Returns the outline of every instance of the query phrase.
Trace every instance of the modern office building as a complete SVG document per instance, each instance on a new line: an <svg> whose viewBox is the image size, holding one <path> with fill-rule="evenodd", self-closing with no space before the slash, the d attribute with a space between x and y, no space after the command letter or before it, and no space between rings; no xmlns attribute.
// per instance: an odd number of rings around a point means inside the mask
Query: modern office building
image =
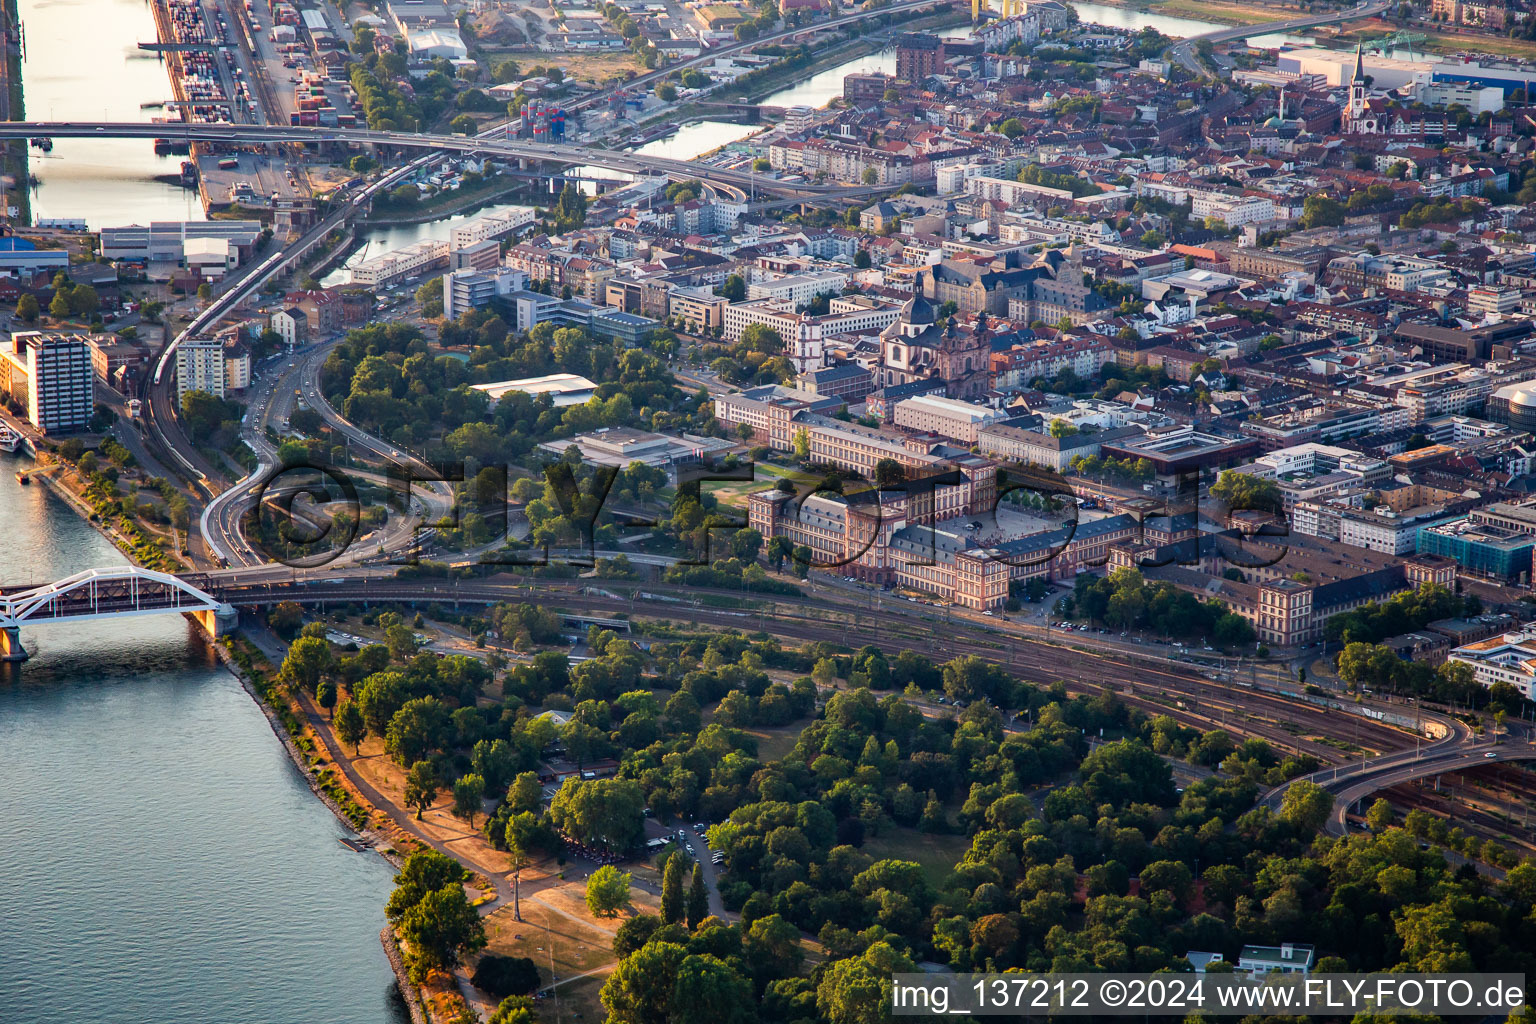
<svg viewBox="0 0 1536 1024"><path fill-rule="evenodd" d="M1417 552L1451 557L1467 572L1508 581L1528 579L1536 546L1536 506L1518 506L1505 503L1496 503L1449 520L1420 528L1417 538Z"/></svg>
<svg viewBox="0 0 1536 1024"><path fill-rule="evenodd" d="M22 331L0 342L0 392L5 392L35 427L47 434L63 434L87 429L94 408L92 354L86 336Z"/></svg>

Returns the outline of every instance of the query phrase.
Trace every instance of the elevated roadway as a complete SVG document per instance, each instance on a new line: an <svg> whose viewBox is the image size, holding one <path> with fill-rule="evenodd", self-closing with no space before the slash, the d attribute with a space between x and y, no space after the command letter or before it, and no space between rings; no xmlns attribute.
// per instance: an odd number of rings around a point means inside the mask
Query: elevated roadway
<svg viewBox="0 0 1536 1024"><path fill-rule="evenodd" d="M1287 32L1374 17L1386 11L1391 4L1386 0L1372 0L1343 11L1316 14L1259 24L1227 27L1182 40L1167 51L1167 56L1197 76L1207 72L1196 51L1196 44L1202 41L1213 43L1227 42L1259 35Z"/></svg>
<svg viewBox="0 0 1536 1024"><path fill-rule="evenodd" d="M0 138L139 138L194 142L218 142L243 145L272 143L368 145L430 150L435 154L458 152L559 163L588 165L631 174L661 173L678 181L696 179L712 184L752 189L776 195L852 197L890 190L889 186L850 187L845 185L782 181L746 170L716 167L701 163L627 151L602 149L567 143L539 143L489 134L475 136L417 133L357 128L209 123L65 122L0 122ZM348 202L353 205L377 193L378 181Z"/></svg>

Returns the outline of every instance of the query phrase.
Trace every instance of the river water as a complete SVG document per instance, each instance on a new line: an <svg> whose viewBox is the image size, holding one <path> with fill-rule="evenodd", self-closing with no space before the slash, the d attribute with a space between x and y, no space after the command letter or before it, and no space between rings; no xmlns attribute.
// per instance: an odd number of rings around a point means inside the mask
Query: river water
<svg viewBox="0 0 1536 1024"><path fill-rule="evenodd" d="M20 668L0 666L0 901L5 967L0 970L0 1019L35 1024L399 1024L406 1019L378 939L393 871L378 855L351 852L336 841L347 833L307 787L254 703L187 620L173 615L39 627L22 631L33 659ZM12 476L21 459L0 454L0 519L8 541L0 550L0 579L7 587L55 579L89 567L122 564L124 558L43 485L20 486Z"/></svg>
<svg viewBox="0 0 1536 1024"><path fill-rule="evenodd" d="M161 103L172 98L167 70L154 55L139 52L137 42L155 40L155 27L149 7L141 0L19 0L26 46L22 77L26 111L31 120L146 121L166 111L141 109L141 104ZM205 215L195 192L154 180L158 175L179 175L181 157L156 157L150 140L60 139L49 154L31 150L30 170L41 182L32 195L34 217L84 218L92 229L158 220L203 220Z"/></svg>
<svg viewBox="0 0 1536 1024"><path fill-rule="evenodd" d="M855 58L766 96L762 101L763 105L783 107L801 105L819 109L843 94L843 78L852 73L895 73L895 49L891 47L878 52ZM1133 30L1151 27L1168 36L1184 38L1224 27L1213 23L1093 3L1073 3L1081 22ZM691 158L747 136L757 129L724 122L695 122L682 125L677 133L642 147L641 151ZM1306 44L1308 40L1301 36L1274 33L1250 38L1251 45L1263 47ZM961 25L937 33L945 38L964 37L970 35L970 25Z"/></svg>

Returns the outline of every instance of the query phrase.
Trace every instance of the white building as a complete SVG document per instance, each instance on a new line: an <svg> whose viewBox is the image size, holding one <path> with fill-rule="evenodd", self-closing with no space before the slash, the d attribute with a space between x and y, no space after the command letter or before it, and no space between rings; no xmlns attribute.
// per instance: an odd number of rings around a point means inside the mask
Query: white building
<svg viewBox="0 0 1536 1024"><path fill-rule="evenodd" d="M184 340L176 349L176 364L178 399L190 391L201 391L221 398L225 396L227 379L223 341L217 338L205 337Z"/></svg>
<svg viewBox="0 0 1536 1024"><path fill-rule="evenodd" d="M86 429L94 410L92 353L86 336L31 332L16 333L8 341L0 340L0 389L25 410L27 419L44 434L67 433Z"/></svg>
<svg viewBox="0 0 1536 1024"><path fill-rule="evenodd" d="M979 429L1008 418L1006 413L965 402L936 396L918 396L897 402L893 407L893 422L898 427L915 431L936 433L969 445L977 444Z"/></svg>
<svg viewBox="0 0 1536 1024"><path fill-rule="evenodd" d="M534 223L538 213L533 207L513 206L473 218L453 227L450 232L449 247L452 252L486 240L498 240L514 234L522 228Z"/></svg>
<svg viewBox="0 0 1536 1024"><path fill-rule="evenodd" d="M1256 946L1244 946L1239 956L1238 971L1254 975L1276 973L1308 975L1313 964L1315 956L1315 946L1292 943L1284 943L1276 947Z"/></svg>
<svg viewBox="0 0 1536 1024"><path fill-rule="evenodd" d="M242 346L227 346L224 355L224 385L226 393L231 392L242 391L249 387L251 379L251 361L249 351Z"/></svg>
<svg viewBox="0 0 1536 1024"><path fill-rule="evenodd" d="M1191 217L1201 220L1215 216L1232 229L1251 223L1264 223L1276 219L1276 211L1271 200L1262 196L1234 195L1222 192L1191 191Z"/></svg>
<svg viewBox="0 0 1536 1024"><path fill-rule="evenodd" d="M798 373L824 366L823 336L821 318L793 312L793 304L787 301L760 301L727 305L723 312L723 337L730 342L739 341L746 328L753 324L761 324L776 332L784 344L785 354L795 366Z"/></svg>
<svg viewBox="0 0 1536 1024"><path fill-rule="evenodd" d="M527 288L528 276L524 271L506 267L500 267L489 271L459 270L443 275L443 309L445 318L455 319L469 309L483 308L496 298L504 297Z"/></svg>
<svg viewBox="0 0 1536 1024"><path fill-rule="evenodd" d="M847 284L849 279L847 274L835 271L818 272L786 276L749 285L747 295L748 301L771 300L786 301L796 306L803 306L818 295L827 293L838 294Z"/></svg>
<svg viewBox="0 0 1536 1024"><path fill-rule="evenodd" d="M1536 624L1528 624L1521 629L1453 649L1448 656L1448 661L1465 663L1473 669L1475 681L1488 688L1500 681L1512 685L1527 700L1536 699Z"/></svg>
<svg viewBox="0 0 1536 1024"><path fill-rule="evenodd" d="M449 243L439 240L424 240L361 262L350 269L349 283L373 287L385 287L421 275L445 265L449 257Z"/></svg>
<svg viewBox="0 0 1536 1024"><path fill-rule="evenodd" d="M472 389L486 393L492 406L508 393L519 392L535 397L548 394L556 408L585 403L594 396L597 385L584 377L572 374L556 374L539 377L486 384L473 385Z"/></svg>

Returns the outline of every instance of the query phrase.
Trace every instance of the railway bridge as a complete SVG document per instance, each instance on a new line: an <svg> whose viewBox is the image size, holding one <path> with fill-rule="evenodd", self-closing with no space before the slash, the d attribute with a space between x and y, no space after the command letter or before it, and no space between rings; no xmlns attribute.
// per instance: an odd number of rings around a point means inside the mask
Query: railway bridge
<svg viewBox="0 0 1536 1024"><path fill-rule="evenodd" d="M189 613L212 635L218 636L233 624L233 608L178 576L133 566L85 570L48 585L0 591L0 661L22 661L28 656L20 641L20 627L54 622L169 613Z"/></svg>

